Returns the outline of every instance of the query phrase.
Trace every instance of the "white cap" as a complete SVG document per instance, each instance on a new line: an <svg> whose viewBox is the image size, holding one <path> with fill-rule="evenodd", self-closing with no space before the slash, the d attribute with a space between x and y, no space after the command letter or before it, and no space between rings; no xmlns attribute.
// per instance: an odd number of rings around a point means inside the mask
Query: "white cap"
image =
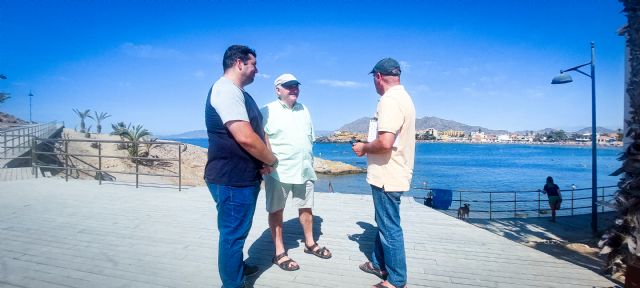
<svg viewBox="0 0 640 288"><path fill-rule="evenodd" d="M287 86L288 85L297 85L301 84L295 77L294 75L290 74L286 73L288 74L283 74L278 77L274 82L275 87L276 86L281 85Z"/></svg>

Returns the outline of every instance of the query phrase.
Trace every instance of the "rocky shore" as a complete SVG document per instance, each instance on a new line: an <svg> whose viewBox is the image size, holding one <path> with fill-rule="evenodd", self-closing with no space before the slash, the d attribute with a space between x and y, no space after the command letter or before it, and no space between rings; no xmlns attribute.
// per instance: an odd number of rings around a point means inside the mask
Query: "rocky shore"
<svg viewBox="0 0 640 288"><path fill-rule="evenodd" d="M0 112L0 128L7 128L18 125L22 125L29 124L29 122L16 117L10 114L4 113L5 112Z"/></svg>
<svg viewBox="0 0 640 288"><path fill-rule="evenodd" d="M120 147L115 143L100 143L100 153L103 157L100 164L97 157L98 153L97 143L92 145L92 141L86 142L69 142L68 150L70 155L84 155L82 156L75 156L72 162L76 168L90 170L101 165L102 169L108 171L116 171L121 173L108 173L118 181L133 182L136 176L132 174L121 174L125 173L135 173L136 169L141 173L148 174L177 175L178 171L177 161L164 161L152 159L178 159L178 146L174 144L157 144L149 148L144 145L140 145L142 153L148 151L151 161L141 161L138 166L128 158L127 150ZM207 158L207 149L194 145L182 143L180 155L181 161L180 173L182 185L197 186L205 185L203 178L204 169ZM339 175L363 173L367 170L341 162L315 158L314 168L317 173L331 175ZM84 134L65 127L62 137L66 139L119 141L120 137L106 134L90 134L90 138L86 138ZM141 182L153 183L178 184L178 178L169 176L143 176L138 177ZM95 172L87 173L74 173L74 177L88 179L95 178ZM159 140L163 142L176 142ZM64 172L57 175L63 176ZM65 159L60 159L62 163Z"/></svg>

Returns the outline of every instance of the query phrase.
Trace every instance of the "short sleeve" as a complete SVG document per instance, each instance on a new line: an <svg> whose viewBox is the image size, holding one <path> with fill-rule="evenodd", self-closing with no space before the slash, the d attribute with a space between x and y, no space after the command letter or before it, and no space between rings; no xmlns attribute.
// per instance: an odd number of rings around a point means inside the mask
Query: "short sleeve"
<svg viewBox="0 0 640 288"><path fill-rule="evenodd" d="M225 83L218 80L212 89L210 100L211 104L219 115L223 123L236 120L245 121L249 121L248 115L246 109L243 92L237 87L230 83Z"/></svg>
<svg viewBox="0 0 640 288"><path fill-rule="evenodd" d="M262 124L263 122L263 128L266 133L269 134L268 123L269 125L269 105L265 105L260 109L263 119Z"/></svg>
<svg viewBox="0 0 640 288"><path fill-rule="evenodd" d="M401 111L399 104L396 100L389 98L382 97L379 102L377 107L378 127L378 132L389 132L393 133L397 135L399 130L400 130L404 121L404 117Z"/></svg>

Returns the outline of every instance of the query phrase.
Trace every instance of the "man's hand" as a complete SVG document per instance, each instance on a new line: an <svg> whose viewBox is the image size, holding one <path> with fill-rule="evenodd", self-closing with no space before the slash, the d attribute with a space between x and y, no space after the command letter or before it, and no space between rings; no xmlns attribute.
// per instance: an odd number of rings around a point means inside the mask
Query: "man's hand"
<svg viewBox="0 0 640 288"><path fill-rule="evenodd" d="M264 166L260 169L260 173L263 175L269 174L275 170L274 168L269 166L263 165Z"/></svg>
<svg viewBox="0 0 640 288"><path fill-rule="evenodd" d="M353 143L352 148L352 149L357 156L360 157L364 156L366 153L364 150L365 143L359 142Z"/></svg>

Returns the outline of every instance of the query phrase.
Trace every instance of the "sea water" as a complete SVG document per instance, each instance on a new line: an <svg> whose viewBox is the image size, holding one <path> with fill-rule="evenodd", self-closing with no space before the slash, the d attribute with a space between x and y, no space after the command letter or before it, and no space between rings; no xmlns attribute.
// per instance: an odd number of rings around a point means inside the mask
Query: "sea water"
<svg viewBox="0 0 640 288"><path fill-rule="evenodd" d="M577 189L591 188L591 146L504 144L442 143L416 143L416 150L412 188L407 195L412 196L425 195L425 186L429 188L471 191L534 191L543 187L547 176L552 176L562 190L569 191L574 184ZM335 192L343 193L370 194L370 187L366 182L366 174L336 176L320 175L316 185L316 191L328 191L330 182ZM622 151L622 147L597 147L598 186L615 186L620 177L608 176L622 165L617 159ZM356 157L348 143L318 143L313 146L315 156L325 159L344 162L359 167L366 168L366 157ZM179 141L204 147L208 146L207 139L175 139Z"/></svg>
<svg viewBox="0 0 640 288"><path fill-rule="evenodd" d="M414 197L415 201L423 202L429 191L444 191L452 196L448 213L455 215L456 208L465 203L471 204L473 217L512 217L520 215L533 216L545 216L549 213L545 195L538 191L543 188L547 176L552 176L562 191L564 201L558 215L566 215L591 213L592 189L591 146L575 146L548 144L492 144L456 143L429 143L416 143L416 151L413 178L410 191L404 195ZM608 176L623 164L617 159L622 151L622 147L608 147L598 146L597 151L597 173L598 187L607 187L597 189L597 200L611 201L620 176ZM371 188L366 182L366 173L334 176L319 174L316 183L316 191L321 192L333 191L339 193L370 194ZM366 157L356 157L348 143L318 143L313 146L315 157L342 162L366 169ZM177 139L175 140L207 148L207 139Z"/></svg>

